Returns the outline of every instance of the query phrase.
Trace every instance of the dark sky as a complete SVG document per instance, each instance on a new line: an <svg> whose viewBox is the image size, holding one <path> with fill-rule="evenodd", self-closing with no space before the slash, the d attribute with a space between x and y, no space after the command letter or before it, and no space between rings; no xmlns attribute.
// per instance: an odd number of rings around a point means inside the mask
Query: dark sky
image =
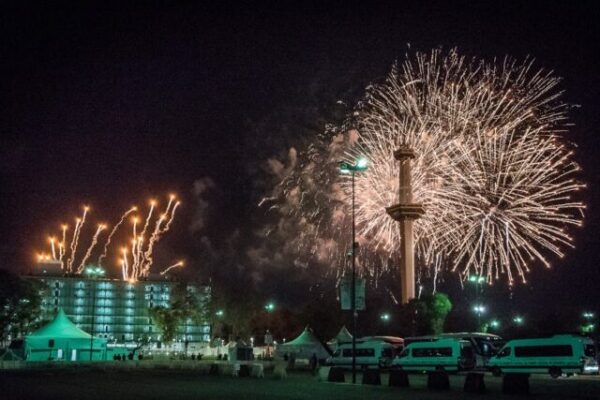
<svg viewBox="0 0 600 400"><path fill-rule="evenodd" d="M589 188L584 195L589 207L584 228L576 232L576 247L552 272L536 271L522 298L543 303L550 299L599 307L600 278L600 181L596 172L600 153L598 53L600 13L595 1L451 2L392 2L395 6L354 1L332 2L239 2L210 7L202 2L140 2L115 5L19 1L2 3L0 29L0 175L1 267L26 269L34 251L44 245L44 237L62 221L72 219L82 203L90 203L101 217L110 222L131 205L175 190L183 199L182 212L165 247L166 257L194 254L187 227L194 210L193 182L208 175L220 190L219 226L213 229L227 231L251 221L257 194L252 181L264 160L300 140L287 133L270 131L257 133L251 128L268 119L282 125L295 123L288 110L310 104L304 96L312 85L321 85L315 89L335 94L359 93L369 81L382 77L396 58L401 58L409 42L413 48L428 50L435 46L458 47L461 52L490 59L507 55L522 58L529 55L564 79L565 100L582 106L570 114L574 125L568 136L578 147L576 158L582 165Z"/></svg>

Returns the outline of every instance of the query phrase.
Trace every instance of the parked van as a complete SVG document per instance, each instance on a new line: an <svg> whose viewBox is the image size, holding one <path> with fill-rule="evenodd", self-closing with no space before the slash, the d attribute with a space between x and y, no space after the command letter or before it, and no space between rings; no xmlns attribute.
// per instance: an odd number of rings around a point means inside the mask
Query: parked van
<svg viewBox="0 0 600 400"><path fill-rule="evenodd" d="M457 333L445 333L433 336L410 337L404 339L405 346L407 346L411 343L417 342L438 340L444 338L451 338L465 340L470 342L473 348L475 355L475 370L488 370L488 365L490 358L496 354L503 347L506 342L500 336L488 333L470 332L459 332Z"/></svg>
<svg viewBox="0 0 600 400"><path fill-rule="evenodd" d="M586 374L598 374L598 363L596 359L596 351L594 343L591 339L574 335L557 335L547 338L510 340L491 361L489 365L492 372L496 375L507 373L549 374L555 378L565 374L581 373Z"/></svg>
<svg viewBox="0 0 600 400"><path fill-rule="evenodd" d="M369 337L356 340L356 364L358 369L390 367L394 356L402 350L403 342L401 338L393 338L393 341L388 337ZM327 359L327 364L335 366L352 367L352 342L344 342L339 344L333 355Z"/></svg>
<svg viewBox="0 0 600 400"><path fill-rule="evenodd" d="M471 370L475 367L475 353L472 345L469 341L456 338L439 338L426 341L418 341L408 344L401 353L392 361L392 367L411 372L421 372L441 370L452 372Z"/></svg>

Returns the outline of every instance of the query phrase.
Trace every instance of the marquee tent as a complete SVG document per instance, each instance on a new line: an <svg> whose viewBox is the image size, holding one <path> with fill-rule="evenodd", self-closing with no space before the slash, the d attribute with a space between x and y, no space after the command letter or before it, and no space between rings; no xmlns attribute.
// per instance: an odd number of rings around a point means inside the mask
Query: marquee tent
<svg viewBox="0 0 600 400"><path fill-rule="evenodd" d="M92 348L92 361L106 360L106 339L94 337L79 328L71 322L61 308L53 321L36 331L25 337L25 355L27 361L47 361L52 360L75 361L90 361L90 348Z"/></svg>
<svg viewBox="0 0 600 400"><path fill-rule="evenodd" d="M321 342L309 327L307 326L303 332L297 337L291 341L277 346L277 351L278 355L282 356L285 354L295 354L296 359L310 359L314 353L318 359L325 359L331 355L331 351L325 343Z"/></svg>
<svg viewBox="0 0 600 400"><path fill-rule="evenodd" d="M351 334L345 326L343 326L340 330L338 334L328 342L328 344L332 350L336 349L339 344L344 343L351 342L352 340L352 336Z"/></svg>

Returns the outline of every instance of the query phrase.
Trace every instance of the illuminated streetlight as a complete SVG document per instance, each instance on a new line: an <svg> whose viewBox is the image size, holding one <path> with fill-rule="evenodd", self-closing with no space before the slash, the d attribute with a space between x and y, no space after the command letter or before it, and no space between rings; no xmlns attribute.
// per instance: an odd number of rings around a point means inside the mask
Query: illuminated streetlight
<svg viewBox="0 0 600 400"><path fill-rule="evenodd" d="M380 319L385 322L388 322L391 318L390 314L388 313L384 313L380 315Z"/></svg>
<svg viewBox="0 0 600 400"><path fill-rule="evenodd" d="M491 321L490 322L490 327L495 328L499 328L500 324L501 323L497 320L495 319Z"/></svg>
<svg viewBox="0 0 600 400"><path fill-rule="evenodd" d="M485 313L486 309L487 308L483 305L481 304L477 304L473 307L473 311L477 314L477 329L480 330L481 330L481 314Z"/></svg>
<svg viewBox="0 0 600 400"><path fill-rule="evenodd" d="M224 316L224 312L221 308L219 311L218 309L215 313L216 316L218 317L222 317Z"/></svg>
<svg viewBox="0 0 600 400"><path fill-rule="evenodd" d="M524 318L520 316L516 316L513 318L513 322L517 325L523 325L524 322Z"/></svg>
<svg viewBox="0 0 600 400"><path fill-rule="evenodd" d="M90 284L90 289L92 292L92 310L91 321L90 344L90 361L92 361L93 353L94 326L95 318L95 302L96 298L95 293L95 285ZM87 266L84 271L86 274L92 278L99 277L103 276L105 274L105 270L99 266Z"/></svg>
<svg viewBox="0 0 600 400"><path fill-rule="evenodd" d="M264 307L264 309L268 312L272 312L274 311L276 307L274 303L272 302L268 302Z"/></svg>
<svg viewBox="0 0 600 400"><path fill-rule="evenodd" d="M353 320L352 343L352 383L356 384L356 335L357 331L356 292L356 250L358 247L358 243L356 242L355 215L355 173L360 172L367 171L368 161L365 157L359 157L354 164L344 161L339 162L339 168L341 173L351 173L352 193L352 199L351 203L352 213L352 247L351 251L352 261L351 292L351 307Z"/></svg>

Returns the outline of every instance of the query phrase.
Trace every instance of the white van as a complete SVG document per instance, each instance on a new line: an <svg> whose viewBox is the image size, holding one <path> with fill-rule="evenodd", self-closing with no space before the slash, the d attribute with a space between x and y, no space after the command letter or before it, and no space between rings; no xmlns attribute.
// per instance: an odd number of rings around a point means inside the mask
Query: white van
<svg viewBox="0 0 600 400"><path fill-rule="evenodd" d="M363 369L370 368L374 368L389 367L395 355L402 350L402 339L398 340L387 340L383 337L369 337L362 339L356 339L356 366ZM332 356L327 359L327 364L333 366L352 367L352 342L342 342L338 347Z"/></svg>
<svg viewBox="0 0 600 400"><path fill-rule="evenodd" d="M404 338L405 346L415 342L430 341L438 340L444 338L449 338L465 340L470 342L473 348L475 355L475 370L488 370L488 364L491 357L497 354L499 350L503 347L506 341L497 335L488 333L472 332L459 332L457 333L445 333L437 335Z"/></svg>
<svg viewBox="0 0 600 400"><path fill-rule="evenodd" d="M441 338L425 341L418 341L408 344L401 353L392 361L392 367L401 369L410 372L423 372L439 370L450 372L466 371L471 370L475 367L475 354L472 344L468 341L456 338Z"/></svg>
<svg viewBox="0 0 600 400"><path fill-rule="evenodd" d="M554 379L564 374L582 373L587 374L598 374L598 363L596 359L596 351L594 343L591 339L574 335L557 335L547 338L510 340L500 351L497 355L490 360L490 370L496 375L507 373L550 374Z"/></svg>

